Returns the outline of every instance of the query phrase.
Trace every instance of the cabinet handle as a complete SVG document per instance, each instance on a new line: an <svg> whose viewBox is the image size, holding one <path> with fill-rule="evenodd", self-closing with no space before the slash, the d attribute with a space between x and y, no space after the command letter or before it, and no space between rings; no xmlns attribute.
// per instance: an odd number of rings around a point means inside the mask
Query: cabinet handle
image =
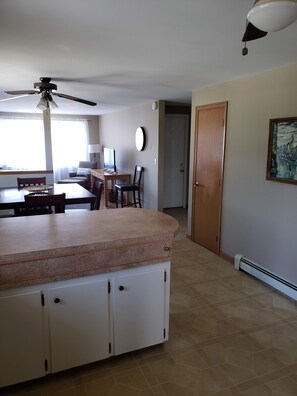
<svg viewBox="0 0 297 396"><path fill-rule="evenodd" d="M122 286L119 286L119 290L122 291L124 290L124 286L120 285Z"/></svg>
<svg viewBox="0 0 297 396"><path fill-rule="evenodd" d="M61 300L59 299L61 298L55 298L54 301L54 303L58 304Z"/></svg>
<svg viewBox="0 0 297 396"><path fill-rule="evenodd" d="M164 246L163 249L165 251L170 251L170 247L166 246Z"/></svg>

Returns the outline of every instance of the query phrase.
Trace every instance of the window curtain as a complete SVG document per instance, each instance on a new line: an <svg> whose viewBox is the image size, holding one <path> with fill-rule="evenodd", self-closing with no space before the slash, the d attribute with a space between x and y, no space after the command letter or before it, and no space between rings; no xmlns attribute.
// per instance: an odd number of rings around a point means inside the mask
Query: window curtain
<svg viewBox="0 0 297 396"><path fill-rule="evenodd" d="M89 161L87 147L88 147L89 135L88 120L53 120L52 118L51 125L52 155L53 156L54 180L56 182L69 176L69 172L77 171L79 161Z"/></svg>
<svg viewBox="0 0 297 396"><path fill-rule="evenodd" d="M45 143L43 125L42 119L9 118L4 118L0 117L0 168L6 170L43 170L46 168L45 153Z"/></svg>

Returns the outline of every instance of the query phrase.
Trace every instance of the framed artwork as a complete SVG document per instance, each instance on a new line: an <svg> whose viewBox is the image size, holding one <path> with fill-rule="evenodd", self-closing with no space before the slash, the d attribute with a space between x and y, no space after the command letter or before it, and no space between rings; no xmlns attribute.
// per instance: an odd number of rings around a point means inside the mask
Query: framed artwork
<svg viewBox="0 0 297 396"><path fill-rule="evenodd" d="M274 181L295 184L297 184L297 117L288 118L270 119L269 138L268 147L267 166L266 179Z"/></svg>

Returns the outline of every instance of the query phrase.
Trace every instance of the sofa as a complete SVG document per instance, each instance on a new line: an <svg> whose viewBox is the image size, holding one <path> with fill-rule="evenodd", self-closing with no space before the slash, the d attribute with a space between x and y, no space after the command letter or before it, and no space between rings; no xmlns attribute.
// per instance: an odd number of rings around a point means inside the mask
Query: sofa
<svg viewBox="0 0 297 396"><path fill-rule="evenodd" d="M69 173L69 177L58 181L59 184L73 183L77 183L89 190L91 189L91 169L96 169L97 167L97 162L95 161L80 161L78 167L77 171Z"/></svg>

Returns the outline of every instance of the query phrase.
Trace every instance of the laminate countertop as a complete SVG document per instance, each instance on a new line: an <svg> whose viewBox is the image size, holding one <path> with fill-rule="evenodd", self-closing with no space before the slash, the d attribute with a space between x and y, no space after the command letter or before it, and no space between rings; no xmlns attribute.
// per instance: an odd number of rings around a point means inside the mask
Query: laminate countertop
<svg viewBox="0 0 297 396"><path fill-rule="evenodd" d="M40 283L79 277L99 273L107 272L166 261L170 261L172 242L174 235L178 228L178 222L170 216L160 212L146 209L132 208L92 211L81 211L62 214L8 218L0 219L0 289L5 289Z"/></svg>

